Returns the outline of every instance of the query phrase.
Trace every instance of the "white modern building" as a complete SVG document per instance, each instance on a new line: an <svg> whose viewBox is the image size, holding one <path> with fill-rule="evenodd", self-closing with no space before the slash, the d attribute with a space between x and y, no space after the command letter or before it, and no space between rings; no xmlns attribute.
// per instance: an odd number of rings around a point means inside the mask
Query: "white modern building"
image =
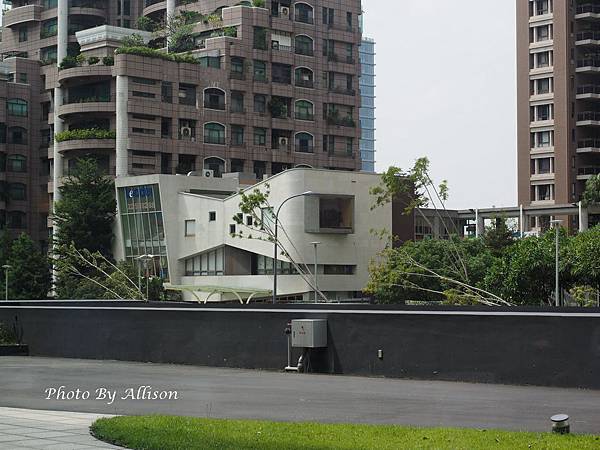
<svg viewBox="0 0 600 450"><path fill-rule="evenodd" d="M384 248L385 243L372 230L392 229L392 205L371 210L373 199L368 190L380 182L378 175L361 172L345 172L295 167L256 184L244 181L244 174L226 174L221 178L204 177L202 173L193 176L149 175L117 178L118 205L117 238L115 242L115 258L134 261L143 255L152 255L151 271L167 280L172 286L184 289L184 298L214 301L272 297L274 244L261 231L255 217L240 212L241 192L269 191L269 204L274 212L282 206L278 217L280 241L296 264L310 273L300 275L297 267L285 255L279 255L277 296L281 299L312 300L315 256L314 243L317 242L317 281L319 290L330 300L359 298L367 282L369 262ZM267 207L258 213L266 225L273 226L273 212Z"/></svg>

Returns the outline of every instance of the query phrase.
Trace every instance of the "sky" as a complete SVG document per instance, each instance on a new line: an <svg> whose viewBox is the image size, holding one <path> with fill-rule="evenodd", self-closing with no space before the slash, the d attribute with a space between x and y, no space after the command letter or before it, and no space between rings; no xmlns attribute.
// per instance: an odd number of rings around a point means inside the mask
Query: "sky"
<svg viewBox="0 0 600 450"><path fill-rule="evenodd" d="M444 0L362 0L365 13L365 36L376 39L376 84L377 170L381 171L392 165L410 169L415 159L425 155L431 160L431 173L434 180L448 180L450 191L449 208L516 206L516 79L515 2L507 0L462 0L455 2Z"/></svg>

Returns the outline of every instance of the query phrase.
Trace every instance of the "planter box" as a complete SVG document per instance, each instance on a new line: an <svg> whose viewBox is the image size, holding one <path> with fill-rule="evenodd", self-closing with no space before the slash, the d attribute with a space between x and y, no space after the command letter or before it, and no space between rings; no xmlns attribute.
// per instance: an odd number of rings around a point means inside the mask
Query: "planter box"
<svg viewBox="0 0 600 450"><path fill-rule="evenodd" d="M0 356L29 356L29 349L27 344L0 344Z"/></svg>

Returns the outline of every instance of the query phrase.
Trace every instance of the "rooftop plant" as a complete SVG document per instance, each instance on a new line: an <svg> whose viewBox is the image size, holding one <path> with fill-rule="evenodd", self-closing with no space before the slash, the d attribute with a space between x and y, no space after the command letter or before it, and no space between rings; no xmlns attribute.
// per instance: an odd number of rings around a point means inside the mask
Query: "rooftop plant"
<svg viewBox="0 0 600 450"><path fill-rule="evenodd" d="M101 139L116 139L116 132L111 130L107 130L96 128L90 128L88 129L80 129L68 130L57 133L54 138L56 142L60 142L72 140Z"/></svg>

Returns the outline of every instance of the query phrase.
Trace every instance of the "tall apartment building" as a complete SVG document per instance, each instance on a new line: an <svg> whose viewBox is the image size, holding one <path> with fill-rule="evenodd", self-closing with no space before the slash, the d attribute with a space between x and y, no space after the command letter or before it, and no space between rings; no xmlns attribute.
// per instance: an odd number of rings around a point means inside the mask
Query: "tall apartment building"
<svg viewBox="0 0 600 450"><path fill-rule="evenodd" d="M370 172L375 172L375 85L375 41L368 38L364 38L361 43L359 50L361 66L360 87L361 100L360 117L361 130L360 151L362 163L362 170Z"/></svg>
<svg viewBox="0 0 600 450"><path fill-rule="evenodd" d="M360 0L266 1L264 7L252 7L250 1L226 0L119 0L13 0L11 9L5 13L2 26L1 63L7 73L6 128L21 127L27 143L6 144L6 156L22 155L29 208L17 209L27 215L25 232L47 234L49 205L59 197L57 187L81 157L93 155L110 175L181 174L196 171L216 177L228 172L252 173L257 179L297 166L303 166L354 171L360 169L359 82ZM167 41L156 34L134 28L163 28L168 17L184 17L194 30L184 44L193 58L185 61L150 51L116 52L123 38L138 33L152 48L167 48ZM20 205L16 202L7 206L9 213Z"/></svg>
<svg viewBox="0 0 600 450"><path fill-rule="evenodd" d="M578 202L585 187L586 180L600 172L600 2L587 0L517 0L517 18L518 152L518 195L520 204L533 206L564 205ZM528 227L542 229L548 228L550 216L533 217ZM576 216L560 217L570 229L576 229L579 221Z"/></svg>

